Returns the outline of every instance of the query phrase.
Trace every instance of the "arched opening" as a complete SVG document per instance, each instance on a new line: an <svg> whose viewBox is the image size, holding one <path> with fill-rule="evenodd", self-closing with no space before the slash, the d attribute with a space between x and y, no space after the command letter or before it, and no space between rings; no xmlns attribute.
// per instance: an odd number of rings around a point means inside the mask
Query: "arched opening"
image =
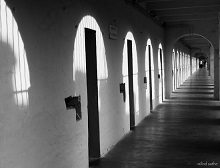
<svg viewBox="0 0 220 168"><path fill-rule="evenodd" d="M187 79L190 75L190 55L187 55Z"/></svg>
<svg viewBox="0 0 220 168"><path fill-rule="evenodd" d="M24 160L23 155L21 151L25 150L26 141L25 137L31 134L27 134L27 126L26 124L30 122L30 114L31 116L29 105L29 90L31 86L30 79L29 69L25 47L16 21L11 10L7 5L4 0L0 0L0 154L1 160L0 167L22 167L20 163Z"/></svg>
<svg viewBox="0 0 220 168"><path fill-rule="evenodd" d="M186 79L186 53L183 53L183 81L187 80Z"/></svg>
<svg viewBox="0 0 220 168"><path fill-rule="evenodd" d="M177 82L176 88L180 87L179 86L180 77L179 74L179 53L177 50L177 53L176 58L177 56L176 61L177 61L176 65L177 63L176 74L176 84Z"/></svg>
<svg viewBox="0 0 220 168"><path fill-rule="evenodd" d="M209 67L214 67L214 61L209 61L210 59L210 57L214 57L213 54L215 52L212 52L213 48L211 41L202 35L195 33L191 33L193 34L186 34L179 37L174 41L174 45L175 44L178 42L182 43L187 48L189 49L191 53L197 53L203 51L209 51L206 53L210 53L208 55L207 62L206 60L207 65L206 67L210 74L210 71L214 71ZM195 55L191 55L189 59L189 54L186 54L185 59L186 57L187 66L186 64L187 70L186 68L187 74L186 72L186 77L188 77L190 76L192 72L194 72L198 69L199 65L197 64L198 60L198 57L195 57ZM214 78L214 75L211 76ZM189 62L189 66L188 68L188 64ZM213 60L212 58L211 60Z"/></svg>
<svg viewBox="0 0 220 168"><path fill-rule="evenodd" d="M162 46L163 45L159 44L158 49L158 72L159 88L159 102L161 103L163 101L164 97L164 66L163 51Z"/></svg>
<svg viewBox="0 0 220 168"><path fill-rule="evenodd" d="M136 115L137 117L139 114L139 96L138 77L138 69L137 54L136 43L132 33L130 32L128 32L125 38L124 46L123 51L123 58L122 67L123 67L122 71L123 79L123 83L125 83L125 93L129 95L127 97L126 95L125 106L126 114L129 114L130 116L130 129L133 129L135 126Z"/></svg>
<svg viewBox="0 0 220 168"><path fill-rule="evenodd" d="M154 65L153 50L151 42L150 38L149 40L148 38L147 43L145 57L145 69L147 73L148 79L148 84L149 82L148 86L149 90L148 88L146 95L149 95L150 105L150 110L153 110L154 106L155 92L155 87L154 70Z"/></svg>
<svg viewBox="0 0 220 168"><path fill-rule="evenodd" d="M175 51L173 48L172 57L172 75L173 87L172 91L174 91L176 87L175 77L176 75L176 56Z"/></svg>
<svg viewBox="0 0 220 168"><path fill-rule="evenodd" d="M207 68L208 61L208 57L207 54L202 52L197 52L199 53L195 53L196 62L196 66L197 70L199 68Z"/></svg>
<svg viewBox="0 0 220 168"><path fill-rule="evenodd" d="M105 90L105 84L108 77L108 70L107 66L105 50L103 36L98 24L95 19L91 16L87 15L88 16L83 17L78 26L74 44L73 61L73 78L75 86L75 96L80 96L81 102L82 111L88 111L88 149L90 162L100 157L100 123L99 119L100 111L102 104L102 100L108 95L101 94L100 88L102 88L102 91Z"/></svg>
<svg viewBox="0 0 220 168"><path fill-rule="evenodd" d="M30 80L28 64L26 56L26 52L24 46L23 40L22 39L16 22L13 16L11 10L7 6L4 0L1 0L0 3L1 13L0 20L1 50L1 58L0 56L2 66L1 67L1 73L4 72L6 73L1 75L1 81L5 81L5 84L1 84L2 88L1 93L4 92L2 95L5 100L5 95L9 101L13 94L15 104L19 107L21 107L24 111L24 107L28 107L29 103L29 99L28 90L30 87ZM13 103L8 101L7 104L12 107ZM5 102L3 106L6 106ZM7 93L4 91L8 90Z"/></svg>
<svg viewBox="0 0 220 168"><path fill-rule="evenodd" d="M182 67L182 62L183 58L182 60L183 56L181 51L180 53L180 55L179 62L180 60L179 71L179 78L180 80L179 85L181 85L183 81L182 76L183 70L182 69L183 65Z"/></svg>

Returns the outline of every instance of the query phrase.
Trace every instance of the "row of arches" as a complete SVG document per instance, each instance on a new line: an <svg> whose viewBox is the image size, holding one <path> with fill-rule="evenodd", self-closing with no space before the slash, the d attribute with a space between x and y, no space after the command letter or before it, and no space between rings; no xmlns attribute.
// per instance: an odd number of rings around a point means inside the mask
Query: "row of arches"
<svg viewBox="0 0 220 168"><path fill-rule="evenodd" d="M103 135L98 133L102 131L102 126L99 125L106 124L106 121L102 121L99 119L99 115L104 115L106 109L102 109L105 105L105 100L109 100L108 94L108 66L102 33L95 18L89 15L83 17L78 27L74 44L73 59L73 80L75 84L75 96L81 95L82 110L86 110L87 104L88 104L89 137L92 137L89 140L89 152L90 158L99 157L100 153L100 144L102 144ZM145 75L144 79L140 80L138 64L138 59L136 43L133 33L129 31L125 36L122 57L122 84L124 84L124 109L125 113L128 117L126 122L132 130L139 121L138 117L139 115L139 103L140 81L144 80L144 84L146 88L146 92L145 94L147 103L150 104L149 110L153 110L156 96L155 92L156 87L155 84L156 77L155 66L158 71L157 77L159 85L157 98L162 102L164 95L164 64L162 43L158 45L158 56L154 57L152 44L150 39L147 40L145 54ZM154 64L156 58L158 59L158 65ZM91 47L95 45L95 49ZM97 84L97 89L95 88ZM96 81L98 82L91 82Z"/></svg>
<svg viewBox="0 0 220 168"><path fill-rule="evenodd" d="M173 91L177 89L190 75L190 55L186 53L177 50L176 52L173 48L172 57L172 69L173 87Z"/></svg>
<svg viewBox="0 0 220 168"><path fill-rule="evenodd" d="M96 21L93 17L89 16L85 16L81 21L78 27L74 45L73 62L73 79L76 83L77 81L76 77L78 73L86 74L86 63L85 38L84 29L86 28L91 29L96 31L97 63L97 77L99 82L108 78L108 70L105 50L104 43L101 31ZM123 51L122 74L124 78L123 81L124 83L128 83L128 56L127 49L128 51L127 42L129 39L132 43L132 70L134 81L133 86L134 84L135 102L135 111L137 112L139 111L138 102L138 67L136 43L133 34L130 32L128 32L125 39ZM155 94L154 90L155 90L154 63L154 57L152 52L153 50L150 38L147 42L146 53L145 66L146 76L148 80L147 83L152 82L152 99L155 99ZM164 82L162 76L164 76L164 72L163 53L162 46L163 45L159 44L158 49L158 72L159 72L158 76L159 80L161 76L160 84L159 95L161 102L162 100ZM81 93L76 87L76 95ZM128 107L127 100L126 102L126 107ZM149 75L151 77L149 80ZM128 93L128 88L127 91ZM127 109L126 112L127 114Z"/></svg>
<svg viewBox="0 0 220 168"><path fill-rule="evenodd" d="M102 32L96 20L91 16L87 15L81 19L78 27L74 43L73 56L73 70L74 92L74 96L80 96L82 105L82 113L86 113L89 102L97 107L90 107L92 108L96 108L95 113L89 115L88 117L93 117L89 120L94 120L89 124L89 128L90 136L95 132L99 132L99 124L106 121L100 121L99 116L105 109L108 99L108 79L109 75L104 42ZM122 58L122 80L121 82L125 84L125 89L126 97L123 105L126 116L130 116L128 124L131 130L139 121L138 117L140 112L140 95L140 81L144 81L145 91L146 103L150 104L149 109L152 111L156 104L154 99L158 98L161 103L164 97L164 69L163 48L161 42L158 47L158 56L153 56L153 47L150 39L147 40L145 54L145 60L144 79L140 79L138 69L138 59L136 42L132 32L128 31L125 37ZM28 91L31 86L29 70L25 48L25 47L16 22L11 11L7 6L4 0L1 0L0 32L1 38L1 64L8 63L0 69L7 69L6 76L2 75L5 79L0 81L6 81L6 83L12 83L12 87L8 85L10 92L6 93L12 97L14 104L18 107L29 107L29 98ZM96 135L97 142L92 142L90 146L93 146L91 157L95 156L100 153L100 141L102 141L101 135ZM7 49L2 48L3 44L7 44ZM97 87L97 91L92 89L91 84L94 88ZM8 105L12 105L12 101L8 101ZM89 83L88 81L97 81L94 83ZM1 93L6 89L2 87ZM158 64L154 64L157 58ZM156 86L156 80L158 80L158 86ZM158 88L158 94L154 91ZM88 72L92 72L89 77ZM90 89L94 92L89 93ZM95 45L95 49L91 47ZM94 54L87 54L90 52Z"/></svg>
<svg viewBox="0 0 220 168"><path fill-rule="evenodd" d="M176 52L173 48L172 57L172 69L173 87L173 91L177 89L191 74L190 70L191 71L192 69L192 75L199 67L199 61L197 58L193 57L192 57L188 54L177 50ZM191 65L192 63L192 67Z"/></svg>

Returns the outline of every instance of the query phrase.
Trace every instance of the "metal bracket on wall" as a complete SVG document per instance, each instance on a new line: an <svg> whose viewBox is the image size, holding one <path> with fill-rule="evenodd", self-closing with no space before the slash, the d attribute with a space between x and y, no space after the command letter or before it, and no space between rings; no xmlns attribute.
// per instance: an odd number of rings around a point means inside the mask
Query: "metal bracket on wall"
<svg viewBox="0 0 220 168"><path fill-rule="evenodd" d="M66 98L65 99L66 108L67 110L71 109L75 109L76 111L76 121L78 121L82 119L81 104L81 97L79 96L70 96Z"/></svg>
<svg viewBox="0 0 220 168"><path fill-rule="evenodd" d="M126 93L125 89L126 91L125 87L125 83L120 83L120 93L123 93L123 97L124 103L126 100Z"/></svg>

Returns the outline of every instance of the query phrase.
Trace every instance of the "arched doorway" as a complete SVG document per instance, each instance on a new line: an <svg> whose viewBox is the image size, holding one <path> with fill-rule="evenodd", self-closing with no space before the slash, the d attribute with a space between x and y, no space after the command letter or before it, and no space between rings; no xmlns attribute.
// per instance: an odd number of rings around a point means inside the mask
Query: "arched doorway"
<svg viewBox="0 0 220 168"><path fill-rule="evenodd" d="M74 44L73 61L73 78L75 86L75 96L80 97L81 101L81 107L83 111L87 111L88 115L88 149L90 163L100 157L100 123L99 119L100 99L99 87L100 87L101 80L108 78L108 72L105 51L104 43L101 31L98 24L95 19L91 16L87 15L87 16L83 17L78 26Z"/></svg>
<svg viewBox="0 0 220 168"><path fill-rule="evenodd" d="M164 66L163 51L162 46L163 45L159 44L158 51L158 72L159 88L159 102L161 103L163 101L164 97Z"/></svg>
<svg viewBox="0 0 220 168"><path fill-rule="evenodd" d="M125 101L125 103L126 113L129 114L130 122L130 130L134 129L135 126L136 116L139 115L139 97L138 78L138 71L137 52L135 40L132 33L130 32L129 31L126 35L124 44L123 53L123 61L122 65L123 69L122 68L123 79L123 83L125 83L125 86L126 92L128 95Z"/></svg>
<svg viewBox="0 0 220 168"><path fill-rule="evenodd" d="M149 79L148 82L149 80L148 88L150 104L150 110L153 110L154 106L155 92L155 87L154 70L154 65L153 50L152 46L151 41L152 40L148 39L146 48L145 63L146 72L148 72Z"/></svg>

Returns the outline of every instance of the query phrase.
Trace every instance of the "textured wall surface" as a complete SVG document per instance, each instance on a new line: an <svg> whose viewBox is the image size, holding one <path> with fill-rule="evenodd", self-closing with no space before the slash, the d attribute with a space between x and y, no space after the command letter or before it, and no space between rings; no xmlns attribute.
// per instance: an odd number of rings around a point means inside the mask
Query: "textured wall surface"
<svg viewBox="0 0 220 168"><path fill-rule="evenodd" d="M18 25L18 30L26 52L30 81L30 86L27 91L28 93L28 105L21 107L16 103L13 81L14 67L16 61L13 46L10 46L8 41L1 40L0 51L0 97L1 101L0 106L0 168L7 168L11 167L20 168L83 168L88 167L88 127L86 82L85 77L86 73L82 72L78 74L78 80L73 80L73 57L74 45L78 27L83 17L89 15L95 19L102 33L105 49L106 60L108 71L108 77L99 81L99 103L100 139L101 155L103 155L129 131L129 116L126 112L126 108L122 96L119 91L119 83L123 83L122 67L123 49L125 36L129 31L133 34L137 47L139 112L136 116L136 125L149 113L149 96L146 86L143 81L145 75L145 53L147 40L151 37L155 65L159 64L157 61L158 47L160 43L163 45L163 29L141 14L123 1L114 0L112 1L92 1L50 0L46 1L42 0L29 1L25 0L18 1L12 0L7 0L6 4L12 12L12 16ZM66 110L64 98L73 95L77 95L79 87L81 91L82 111L82 120L76 121L75 110ZM109 39L109 24L115 25L118 29L117 40L113 40ZM158 74L157 66L155 66L155 75ZM155 86L157 87L159 81L155 80ZM159 101L155 99L155 107ZM8 37L3 33L2 36ZM9 27L8 34L11 30Z"/></svg>

